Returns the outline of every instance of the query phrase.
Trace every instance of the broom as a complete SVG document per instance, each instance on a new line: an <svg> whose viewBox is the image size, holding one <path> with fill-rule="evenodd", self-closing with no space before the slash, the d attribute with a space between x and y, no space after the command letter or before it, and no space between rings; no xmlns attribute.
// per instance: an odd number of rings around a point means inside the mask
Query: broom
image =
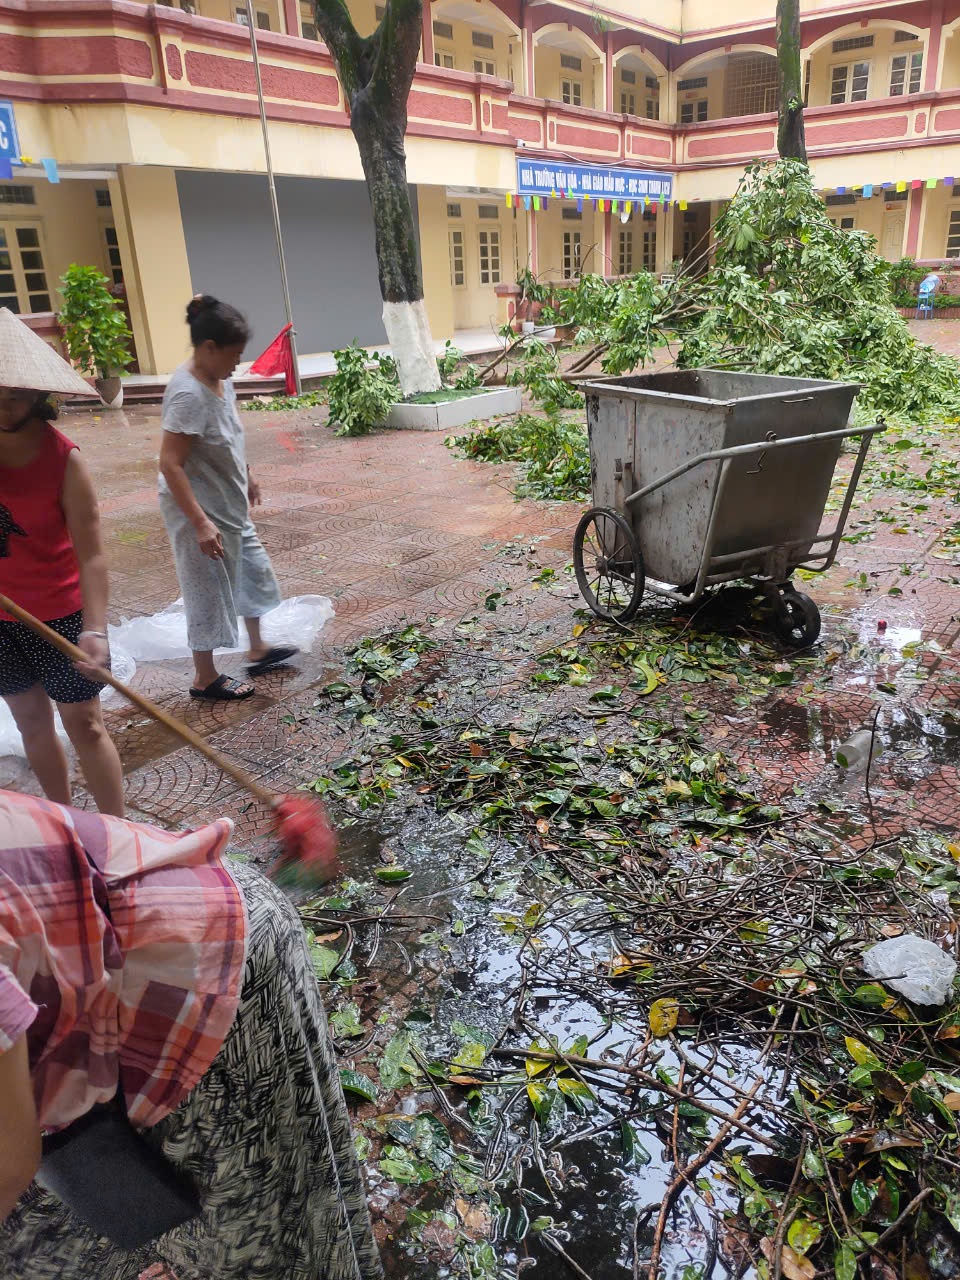
<svg viewBox="0 0 960 1280"><path fill-rule="evenodd" d="M256 781L249 773L224 755L198 734L140 693L127 686L106 669L94 668L96 681L108 684L141 710L211 762L269 809L273 814L276 834L282 850L267 870L268 876L284 889L308 891L335 877L340 869L336 857L337 839L324 807L315 797L299 794L276 795ZM0 608L29 628L72 660L89 666L89 660L82 650L0 592Z"/></svg>

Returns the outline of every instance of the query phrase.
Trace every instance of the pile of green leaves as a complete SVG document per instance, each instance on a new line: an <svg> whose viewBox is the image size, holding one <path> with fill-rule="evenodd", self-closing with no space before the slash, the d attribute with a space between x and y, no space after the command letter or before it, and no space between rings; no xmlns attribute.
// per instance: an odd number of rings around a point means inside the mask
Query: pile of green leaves
<svg viewBox="0 0 960 1280"><path fill-rule="evenodd" d="M378 353L371 355L355 343L335 352L336 372L330 380L327 388L331 421L340 425L336 434L345 436L365 434L374 428L383 424L392 405L401 398L396 366L392 358Z"/></svg>
<svg viewBox="0 0 960 1280"><path fill-rule="evenodd" d="M531 338L524 341L520 349L520 358L507 375L508 385L523 387L529 396L538 403L549 416L563 409L579 409L583 407L584 400L582 395L564 379L561 373L559 352L555 346L536 338Z"/></svg>
<svg viewBox="0 0 960 1280"><path fill-rule="evenodd" d="M314 408L324 405L327 400L327 395L325 390L319 388L304 392L299 396L280 395L269 397L257 397L244 403L243 409L253 411L267 411L274 412Z"/></svg>
<svg viewBox="0 0 960 1280"><path fill-rule="evenodd" d="M447 443L459 449L467 457L488 462L514 461L522 464L516 494L540 499L582 501L588 496L590 485L590 461L586 431L580 423L566 420L555 414L545 417L524 413L515 417L490 421L474 433L448 438Z"/></svg>

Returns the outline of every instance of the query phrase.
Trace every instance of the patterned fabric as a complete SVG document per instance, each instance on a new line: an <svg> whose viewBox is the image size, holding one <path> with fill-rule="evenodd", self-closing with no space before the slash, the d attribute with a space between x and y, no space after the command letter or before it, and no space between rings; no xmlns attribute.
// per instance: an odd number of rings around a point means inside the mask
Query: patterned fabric
<svg viewBox="0 0 960 1280"><path fill-rule="evenodd" d="M24 467L0 466L0 590L43 621L65 617L82 607L78 560L67 527L60 497L69 454L78 447L53 427L46 424L39 451L34 459ZM11 620L5 612L0 611L0 619Z"/></svg>
<svg viewBox="0 0 960 1280"><path fill-rule="evenodd" d="M191 833L171 833L114 818L77 811L42 800L0 791L0 1050L6 1050L27 1030L31 1074L41 1124L50 1130L68 1124L98 1102L111 1100L121 1082L131 1120L150 1127L174 1110L202 1076L221 1049L235 1014L242 980L246 931L242 897L220 858L233 827L226 818Z"/></svg>
<svg viewBox="0 0 960 1280"><path fill-rule="evenodd" d="M75 703L88 701L98 696L105 685L88 679L75 668L72 660L28 627L18 622L0 621L0 695L4 696L22 693L39 683L49 698L57 703ZM76 645L83 630L83 611L78 611L66 617L48 621L47 625Z"/></svg>
<svg viewBox="0 0 960 1280"><path fill-rule="evenodd" d="M249 919L249 949L238 1015L221 1052L205 1076L177 1111L148 1131L147 1138L196 1180L204 1207L201 1217L159 1239L144 1256L127 1254L95 1236L52 1196L32 1187L0 1231L0 1272L6 1280L131 1280L142 1266L159 1258L171 1265L179 1280L378 1280L382 1273L367 1214L362 1182L318 986L296 912L273 886L248 866L232 868L245 900Z"/></svg>

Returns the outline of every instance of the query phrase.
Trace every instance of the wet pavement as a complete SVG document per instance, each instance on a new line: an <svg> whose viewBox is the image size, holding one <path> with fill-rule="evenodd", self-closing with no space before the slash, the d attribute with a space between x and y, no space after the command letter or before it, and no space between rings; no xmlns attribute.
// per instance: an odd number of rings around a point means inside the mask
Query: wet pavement
<svg viewBox="0 0 960 1280"><path fill-rule="evenodd" d="M464 461L432 433L383 433L360 439L337 439L316 409L296 414L246 413L248 453L265 498L256 520L286 594L327 594L337 610L311 654L257 682L258 696L241 704L199 704L188 699L189 663L141 664L133 683L277 790L292 789L363 753L365 731L320 691L343 677L346 652L364 636L411 622L435 645L397 684L396 696L417 697L480 726L521 729L534 712L529 691L538 656L568 643L585 621L569 567L579 505L513 500L511 469ZM876 446L835 568L804 585L824 613L824 632L811 654L772 663L753 604L735 589L679 618L662 605L643 612L638 627L670 628L679 652L693 631L735 638L740 666L757 677L664 686L648 706L669 727L696 717L705 744L749 775L760 799L804 814L796 829L860 850L920 829L955 837L960 826L960 554L956 427L891 432ZM412 872L408 899L388 885L353 909L384 912L398 900L410 919L364 936L353 955L359 974L337 999L355 1001L367 1039L340 1041L345 1063L369 1075L387 1040L423 1013L425 1049L440 1051L460 1023L504 1037L506 1012L530 976L509 926L557 889L510 851L491 844L489 876L453 858L466 833L453 822L438 821L426 801L406 801L389 815L369 815L347 832L345 862L355 882L370 881L372 869L400 862ZM60 425L82 448L98 484L112 580L112 620L156 612L177 598L176 581L154 494L159 413L148 408L125 414L71 413ZM619 1140L606 1131L596 1143L553 1132L540 1187L546 1211L563 1216L567 1250L594 1280L627 1274L636 1261L636 1207L661 1196L670 1138L660 1127L642 1135L649 1164L620 1171ZM164 824L191 825L223 813L235 818L238 848L259 854L270 848L270 816L216 770L133 710L113 702L106 716L123 758L131 816ZM597 1057L614 1039L604 1009L611 998L589 975L611 939L568 924L543 928L536 974L545 991L568 987L563 1000L530 992L525 1035L588 1036ZM412 1247L408 1224L409 1199L375 1162L368 1165L371 1204L390 1273L449 1274L450 1249ZM538 687L536 714L587 740L590 688L565 681ZM386 1112L388 1095L358 1111L362 1138L381 1154L384 1127L428 1110L433 1100L422 1085ZM846 775L834 763L836 747L880 709L869 791L862 773ZM688 1206L666 1250L676 1273L704 1256L707 1224ZM457 1212L468 1238L477 1243L500 1229L480 1221L490 1210L463 1189L477 1173L464 1154ZM497 1248L507 1270L470 1273L515 1275L509 1224L533 1202L521 1198L493 1208L506 1216ZM33 789L22 761L0 759L1 785ZM334 905L312 927L336 947L343 941ZM388 707L394 694L389 683L373 701ZM749 1064L743 1052L726 1059L732 1071ZM522 1147L511 1140L511 1157L520 1168ZM224 664L240 675L241 656Z"/></svg>

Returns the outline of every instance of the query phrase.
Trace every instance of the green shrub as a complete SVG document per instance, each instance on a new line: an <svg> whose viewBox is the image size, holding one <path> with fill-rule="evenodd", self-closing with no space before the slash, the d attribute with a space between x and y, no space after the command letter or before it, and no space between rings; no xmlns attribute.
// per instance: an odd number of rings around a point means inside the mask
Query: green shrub
<svg viewBox="0 0 960 1280"><path fill-rule="evenodd" d="M556 415L541 417L522 413L515 417L491 421L474 433L448 439L447 444L457 448L467 457L489 462L519 461L522 465L516 495L551 500L584 500L590 493L590 461L586 431L579 422L565 421Z"/></svg>
<svg viewBox="0 0 960 1280"><path fill-rule="evenodd" d="M96 267L71 264L60 281L64 304L59 317L60 323L71 359L82 372L101 378L122 374L132 361L130 346L132 337L123 312L110 292L108 279Z"/></svg>
<svg viewBox="0 0 960 1280"><path fill-rule="evenodd" d="M372 356L356 344L335 352L336 370L327 387L331 422L339 424L338 435L361 435L384 423L391 406L399 399L400 394L395 361L390 357L376 353Z"/></svg>

